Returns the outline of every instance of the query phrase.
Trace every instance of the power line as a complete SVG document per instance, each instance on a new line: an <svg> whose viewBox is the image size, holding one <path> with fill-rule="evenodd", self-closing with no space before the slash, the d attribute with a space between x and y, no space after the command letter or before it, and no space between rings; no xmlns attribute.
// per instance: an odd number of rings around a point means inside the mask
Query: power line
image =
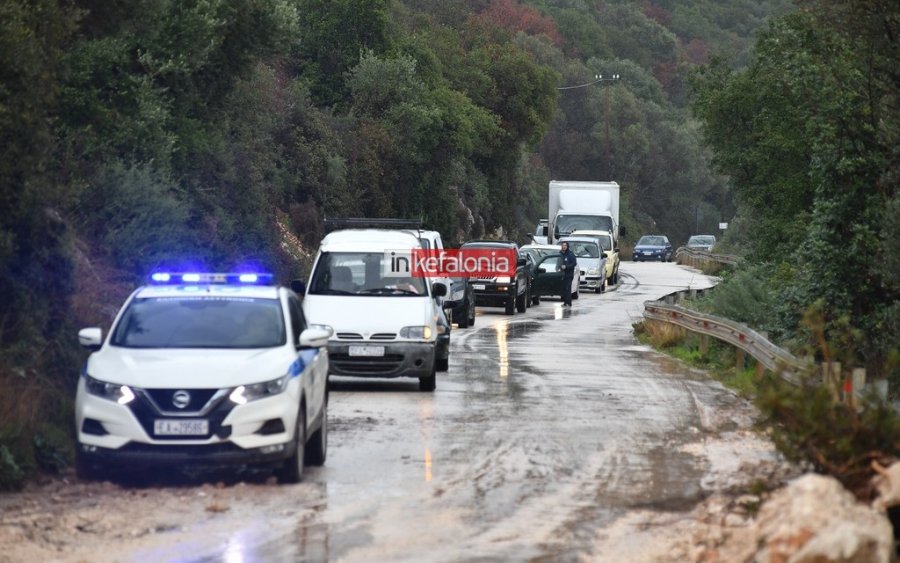
<svg viewBox="0 0 900 563"><path fill-rule="evenodd" d="M593 85L601 82L608 81L615 81L620 79L620 74L615 74L610 77L605 78L601 75L595 75L595 80L590 82L578 85L559 87L555 88L558 90L567 90L581 88Z"/></svg>

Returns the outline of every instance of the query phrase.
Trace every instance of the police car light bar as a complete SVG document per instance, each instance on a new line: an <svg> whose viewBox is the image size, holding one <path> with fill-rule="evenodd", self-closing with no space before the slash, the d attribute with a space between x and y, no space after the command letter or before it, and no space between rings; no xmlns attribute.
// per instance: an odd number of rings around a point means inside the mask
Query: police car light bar
<svg viewBox="0 0 900 563"><path fill-rule="evenodd" d="M271 285L274 281L274 275L269 273L197 273L193 272L183 273L156 272L150 275L150 282L159 285L211 284L234 285Z"/></svg>

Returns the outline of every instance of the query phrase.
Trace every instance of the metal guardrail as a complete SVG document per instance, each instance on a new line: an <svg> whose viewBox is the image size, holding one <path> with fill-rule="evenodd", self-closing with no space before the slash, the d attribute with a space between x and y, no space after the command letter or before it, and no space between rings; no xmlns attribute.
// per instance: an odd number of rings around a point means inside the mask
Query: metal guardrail
<svg viewBox="0 0 900 563"><path fill-rule="evenodd" d="M738 256L719 254L714 254L706 251L694 249L690 249L686 247L679 247L675 253L676 259L679 264L685 264L695 266L703 262L710 263L715 263L723 265L736 265L742 260Z"/></svg>
<svg viewBox="0 0 900 563"><path fill-rule="evenodd" d="M766 337L743 324L727 319L695 311L673 304L689 291L683 290L666 296L657 301L648 301L644 303L644 317L648 319L673 324L699 334L712 337L730 344L756 359L758 363L793 384L799 385L801 381L799 375L810 368L810 362L798 358L769 341Z"/></svg>

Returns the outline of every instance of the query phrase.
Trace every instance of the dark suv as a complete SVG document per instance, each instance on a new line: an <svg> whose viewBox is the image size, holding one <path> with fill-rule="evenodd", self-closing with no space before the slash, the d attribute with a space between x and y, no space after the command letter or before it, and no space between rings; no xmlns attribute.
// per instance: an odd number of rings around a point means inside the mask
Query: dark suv
<svg viewBox="0 0 900 563"><path fill-rule="evenodd" d="M530 286L524 258L520 257L518 244L512 241L484 240L475 240L464 243L460 248L465 249L494 249L513 250L517 259L516 275L514 279L506 276L494 276L472 277L469 281L474 291L476 305L485 306L504 307L506 314L513 315L516 311L525 312L530 302Z"/></svg>

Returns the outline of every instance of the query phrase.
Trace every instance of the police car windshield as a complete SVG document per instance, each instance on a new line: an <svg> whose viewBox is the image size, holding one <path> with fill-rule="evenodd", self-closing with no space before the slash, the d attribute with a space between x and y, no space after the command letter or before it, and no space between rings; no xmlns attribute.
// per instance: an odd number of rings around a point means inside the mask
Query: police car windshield
<svg viewBox="0 0 900 563"><path fill-rule="evenodd" d="M384 253L339 253L330 252L321 254L310 283L309 293L319 295L393 296L403 297L428 295L424 278L410 276L409 255L397 255L393 257L388 253L386 258Z"/></svg>
<svg viewBox="0 0 900 563"><path fill-rule="evenodd" d="M114 346L137 348L268 348L284 345L286 341L285 327L280 302L275 299L251 298L235 296L179 296L138 298L132 301L114 330L111 342Z"/></svg>

